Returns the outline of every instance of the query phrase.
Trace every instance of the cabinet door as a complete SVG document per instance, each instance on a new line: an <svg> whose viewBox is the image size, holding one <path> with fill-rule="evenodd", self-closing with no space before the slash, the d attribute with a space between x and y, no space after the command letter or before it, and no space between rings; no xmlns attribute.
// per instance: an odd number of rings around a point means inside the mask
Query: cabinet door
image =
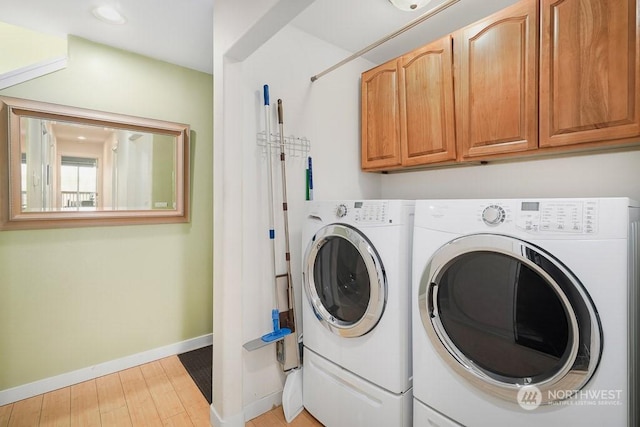
<svg viewBox="0 0 640 427"><path fill-rule="evenodd" d="M540 145L544 147L559 146L640 136L640 90L638 83L640 78L638 20L638 6L636 0L543 0L541 13L540 104Z"/></svg>
<svg viewBox="0 0 640 427"><path fill-rule="evenodd" d="M537 148L537 45L537 0L523 0L475 24L458 31L454 37L454 51L456 79L456 104L458 139L462 159L466 160L498 154L521 152Z"/></svg>
<svg viewBox="0 0 640 427"><path fill-rule="evenodd" d="M398 79L397 58L362 74L361 83L361 162L362 169L381 169L399 165L401 161L400 150L399 108L398 95Z"/></svg>
<svg viewBox="0 0 640 427"><path fill-rule="evenodd" d="M401 57L399 66L400 74L400 123L402 162L403 166L415 166L456 159L454 110L452 37L448 36Z"/></svg>

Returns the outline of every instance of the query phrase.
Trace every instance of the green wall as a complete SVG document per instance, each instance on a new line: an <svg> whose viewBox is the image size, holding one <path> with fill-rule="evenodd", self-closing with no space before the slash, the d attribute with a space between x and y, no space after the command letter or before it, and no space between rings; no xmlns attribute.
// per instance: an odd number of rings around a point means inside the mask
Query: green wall
<svg viewBox="0 0 640 427"><path fill-rule="evenodd" d="M29 66L62 57L66 56L68 48L66 38L53 36L33 31L20 27L0 22L0 51L2 54L0 57L0 74L6 73Z"/></svg>
<svg viewBox="0 0 640 427"><path fill-rule="evenodd" d="M192 131L192 176L191 223L183 224L73 228L67 229L0 232L0 391L9 388L211 333L212 329L212 233L213 79L210 75L76 38L69 37L69 63L65 69L0 91L4 95L190 124Z"/></svg>

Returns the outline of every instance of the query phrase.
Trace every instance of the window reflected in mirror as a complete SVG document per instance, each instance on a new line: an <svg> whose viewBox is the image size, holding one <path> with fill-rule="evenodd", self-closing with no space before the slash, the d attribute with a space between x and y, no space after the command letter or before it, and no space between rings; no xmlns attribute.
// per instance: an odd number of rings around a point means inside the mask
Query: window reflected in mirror
<svg viewBox="0 0 640 427"><path fill-rule="evenodd" d="M117 224L176 222L188 221L188 150L189 126L181 124L74 108L4 97L0 97L2 104L2 152L0 162L7 164L2 173L3 187L8 189L7 195L0 193L7 202L8 211L2 212L2 229L95 225L109 224L110 219Z"/></svg>

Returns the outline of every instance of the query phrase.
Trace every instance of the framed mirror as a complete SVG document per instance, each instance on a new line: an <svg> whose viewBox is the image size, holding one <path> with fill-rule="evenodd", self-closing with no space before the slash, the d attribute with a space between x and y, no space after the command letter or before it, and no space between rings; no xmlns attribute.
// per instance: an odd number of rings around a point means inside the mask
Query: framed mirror
<svg viewBox="0 0 640 427"><path fill-rule="evenodd" d="M8 97L0 98L0 230L187 222L189 221L189 125L58 105Z"/></svg>

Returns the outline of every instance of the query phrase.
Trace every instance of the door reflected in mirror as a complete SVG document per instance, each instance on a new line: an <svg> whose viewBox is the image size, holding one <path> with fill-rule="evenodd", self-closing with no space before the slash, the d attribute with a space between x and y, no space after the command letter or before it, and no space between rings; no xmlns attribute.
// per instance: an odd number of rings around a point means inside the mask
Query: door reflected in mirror
<svg viewBox="0 0 640 427"><path fill-rule="evenodd" d="M94 111L5 97L0 97L2 104L2 152L0 162L6 165L2 172L2 188L8 188L7 194L0 193L6 202L1 224L2 229L38 228L64 226L174 222L188 221L188 152L189 126L181 124Z"/></svg>

